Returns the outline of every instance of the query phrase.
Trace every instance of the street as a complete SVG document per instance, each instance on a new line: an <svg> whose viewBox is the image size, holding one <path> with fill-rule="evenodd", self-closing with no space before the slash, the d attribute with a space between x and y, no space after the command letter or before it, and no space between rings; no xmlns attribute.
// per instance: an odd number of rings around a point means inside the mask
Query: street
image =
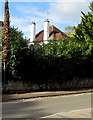
<svg viewBox="0 0 93 120"><path fill-rule="evenodd" d="M64 112L68 112L76 110L88 109L91 108L91 93L84 93L86 94L72 95L65 96L51 97L44 98L30 99L21 101L5 102L2 104L2 117L5 118L20 118L20 119L21 120L21 118L25 118L24 120L33 120L31 119L36 120L43 118L47 116L50 116L54 114Z"/></svg>

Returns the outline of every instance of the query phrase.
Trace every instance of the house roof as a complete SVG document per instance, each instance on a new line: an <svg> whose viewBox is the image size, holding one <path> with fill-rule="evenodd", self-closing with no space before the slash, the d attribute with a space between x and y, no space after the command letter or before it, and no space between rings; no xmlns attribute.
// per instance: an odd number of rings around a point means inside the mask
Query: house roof
<svg viewBox="0 0 93 120"><path fill-rule="evenodd" d="M40 31L38 34L37 32L35 39L36 37L35 41L39 41L43 40L44 30Z"/></svg>
<svg viewBox="0 0 93 120"><path fill-rule="evenodd" d="M54 26L52 24L49 28L49 36L48 40L54 40L52 39L59 40L63 38L63 37L67 37L67 35ZM40 31L37 35L36 33L36 37L35 41L39 41L43 40L44 32L44 30Z"/></svg>

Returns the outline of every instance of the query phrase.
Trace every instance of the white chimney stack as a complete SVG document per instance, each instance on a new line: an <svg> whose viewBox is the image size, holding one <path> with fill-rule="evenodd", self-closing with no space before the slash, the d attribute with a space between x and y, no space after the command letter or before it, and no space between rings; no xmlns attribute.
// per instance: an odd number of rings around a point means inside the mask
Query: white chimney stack
<svg viewBox="0 0 93 120"><path fill-rule="evenodd" d="M35 39L36 25L33 21L32 24L30 26L30 42L33 42Z"/></svg>
<svg viewBox="0 0 93 120"><path fill-rule="evenodd" d="M49 34L49 20L48 19L44 21L44 38L42 39L47 40L48 40Z"/></svg>

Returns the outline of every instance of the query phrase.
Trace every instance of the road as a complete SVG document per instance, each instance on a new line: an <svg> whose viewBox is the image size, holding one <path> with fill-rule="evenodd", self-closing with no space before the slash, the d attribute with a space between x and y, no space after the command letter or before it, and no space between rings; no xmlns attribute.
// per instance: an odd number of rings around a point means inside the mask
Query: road
<svg viewBox="0 0 93 120"><path fill-rule="evenodd" d="M20 119L21 120L21 118L25 118L24 120L38 120L43 117L62 112L67 112L75 110L87 109L91 108L91 94L89 93L85 93L87 94L71 95L66 96L50 97L44 98L32 99L20 101L6 102L5 101L2 105L2 113L4 120L8 120L4 118L20 118ZM10 120L12 119L7 119ZM28 118L30 119L27 119Z"/></svg>

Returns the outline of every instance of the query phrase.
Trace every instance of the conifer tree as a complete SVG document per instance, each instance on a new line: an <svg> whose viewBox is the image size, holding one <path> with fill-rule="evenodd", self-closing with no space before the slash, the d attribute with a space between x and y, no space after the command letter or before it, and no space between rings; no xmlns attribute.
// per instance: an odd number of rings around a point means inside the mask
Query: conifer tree
<svg viewBox="0 0 93 120"><path fill-rule="evenodd" d="M89 8L90 8L92 15L93 13L93 0L90 4Z"/></svg>
<svg viewBox="0 0 93 120"><path fill-rule="evenodd" d="M5 1L4 14L4 40L3 47L2 56L2 60L4 68L4 77L5 77L6 64L8 52L8 48L9 34L9 25L10 27L9 16L10 18L9 13L8 0ZM4 79L5 79L6 78L4 78Z"/></svg>
<svg viewBox="0 0 93 120"><path fill-rule="evenodd" d="M79 24L78 25L75 30L75 36L79 41L88 42L86 43L91 44L92 43L93 45L93 16L92 11L93 13L92 9L93 11L93 4L91 1L90 6L91 7L89 7L91 11L92 12L88 12L88 14L85 14L82 12L83 17L82 15L81 23Z"/></svg>
<svg viewBox="0 0 93 120"><path fill-rule="evenodd" d="M5 1L4 15L4 39L3 52L3 63L6 62L7 54L8 50L8 46L9 34L9 25L10 27L9 22L9 13L8 0Z"/></svg>

